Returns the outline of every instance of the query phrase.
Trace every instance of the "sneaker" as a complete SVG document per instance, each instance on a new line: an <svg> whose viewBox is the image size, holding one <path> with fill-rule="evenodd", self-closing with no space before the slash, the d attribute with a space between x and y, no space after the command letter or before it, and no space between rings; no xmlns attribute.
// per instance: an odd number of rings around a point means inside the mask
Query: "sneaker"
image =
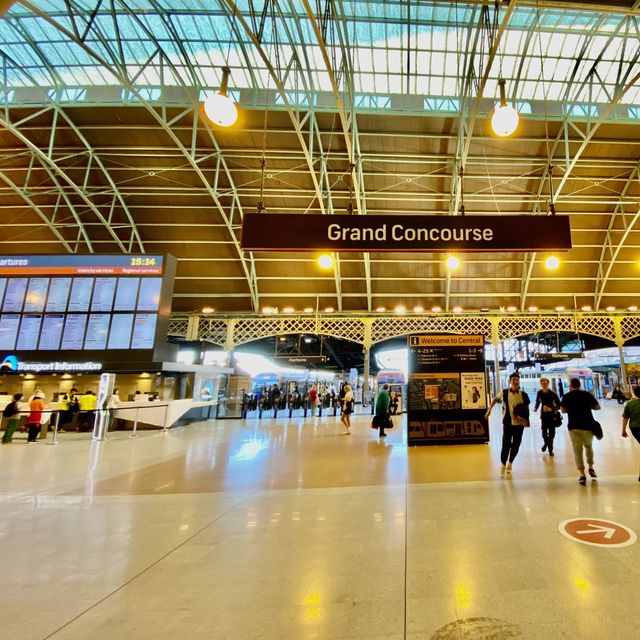
<svg viewBox="0 0 640 640"><path fill-rule="evenodd" d="M506 467L506 473L507 475L511 475L512 471L512 465L510 462Z"/></svg>
<svg viewBox="0 0 640 640"><path fill-rule="evenodd" d="M348 431L343 432L343 435L351 435L351 431L350 430L346 430Z"/></svg>
<svg viewBox="0 0 640 640"><path fill-rule="evenodd" d="M589 468L588 471L590 477L593 478L597 478L597 475L594 469L593 468Z"/></svg>
<svg viewBox="0 0 640 640"><path fill-rule="evenodd" d="M503 465L501 465L501 470L500 474L502 478L503 477L505 476L506 467L503 463ZM640 478L639 476L639 480L640 482Z"/></svg>
<svg viewBox="0 0 640 640"><path fill-rule="evenodd" d="M586 485L586 476L580 476L579 480L579 484L582 485Z"/></svg>
<svg viewBox="0 0 640 640"><path fill-rule="evenodd" d="M547 450L547 444L544 444L542 447L541 451L544 452Z"/></svg>
<svg viewBox="0 0 640 640"><path fill-rule="evenodd" d="M549 455L550 457L554 457L554 453L553 451L549 451Z"/></svg>
<svg viewBox="0 0 640 640"><path fill-rule="evenodd" d="M382 434L381 433L379 437L387 437L387 434L385 433Z"/></svg>

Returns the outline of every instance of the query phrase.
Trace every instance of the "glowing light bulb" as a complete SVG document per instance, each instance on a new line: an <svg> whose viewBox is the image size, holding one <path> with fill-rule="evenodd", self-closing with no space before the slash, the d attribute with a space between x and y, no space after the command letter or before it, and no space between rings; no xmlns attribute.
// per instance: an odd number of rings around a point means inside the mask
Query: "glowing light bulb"
<svg viewBox="0 0 640 640"><path fill-rule="evenodd" d="M425 308L420 305L418 305L414 307L413 310L416 313L423 313Z"/></svg>
<svg viewBox="0 0 640 640"><path fill-rule="evenodd" d="M558 258L555 256L549 256L545 261L545 265L547 269L552 270L554 270L558 268L560 263Z"/></svg>
<svg viewBox="0 0 640 640"><path fill-rule="evenodd" d="M616 307L614 306L607 306L605 310L611 312L616 310Z"/></svg>
<svg viewBox="0 0 640 640"><path fill-rule="evenodd" d="M531 306L528 308L529 312L534 313L538 311L538 307L536 306Z"/></svg>
<svg viewBox="0 0 640 640"><path fill-rule="evenodd" d="M459 268L460 264L460 260L455 256L449 256L446 260L445 264L448 270L453 271Z"/></svg>
<svg viewBox="0 0 640 640"><path fill-rule="evenodd" d="M442 308L438 306L436 306L432 307L432 313L437 313L441 312Z"/></svg>
<svg viewBox="0 0 640 640"><path fill-rule="evenodd" d="M519 121L519 114L513 107L507 104L505 90L505 80L501 78L498 82L500 97L500 104L494 110L491 120L492 128L495 134L501 137L506 137L512 135L518 127Z"/></svg>
<svg viewBox="0 0 640 640"><path fill-rule="evenodd" d="M315 310L311 307L305 307L304 309L304 313L311 313Z"/></svg>
<svg viewBox="0 0 640 640"><path fill-rule="evenodd" d="M456 313L461 313L463 310L463 308L459 306L454 306L453 308L453 312Z"/></svg>
<svg viewBox="0 0 640 640"><path fill-rule="evenodd" d="M381 313L386 311L386 308L384 306L380 306L376 308L376 312Z"/></svg>
<svg viewBox="0 0 640 640"><path fill-rule="evenodd" d="M394 312L398 314L401 314L406 313L406 307L403 305L398 305L394 308Z"/></svg>
<svg viewBox="0 0 640 640"><path fill-rule="evenodd" d="M563 306L556 306L555 309L557 312L561 312L565 311L565 307Z"/></svg>
<svg viewBox="0 0 640 640"><path fill-rule="evenodd" d="M327 254L322 254L317 260L317 262L320 267L324 269L330 269L333 265L333 260L331 256Z"/></svg>
<svg viewBox="0 0 640 640"><path fill-rule="evenodd" d="M214 312L215 310L214 308L206 306L208 307L202 307L202 313L205 314L210 314Z"/></svg>
<svg viewBox="0 0 640 640"><path fill-rule="evenodd" d="M334 312L334 308L332 307L327 307L323 310L327 313L331 313Z"/></svg>
<svg viewBox="0 0 640 640"><path fill-rule="evenodd" d="M283 310L283 312L289 314L294 312L294 308L290 307L284 307Z"/></svg>
<svg viewBox="0 0 640 640"><path fill-rule="evenodd" d="M237 121L238 115L238 111L236 106L232 100L227 96L220 93L216 93L207 97L204 102L204 109L205 113L211 122L223 127L228 127L233 125Z"/></svg>

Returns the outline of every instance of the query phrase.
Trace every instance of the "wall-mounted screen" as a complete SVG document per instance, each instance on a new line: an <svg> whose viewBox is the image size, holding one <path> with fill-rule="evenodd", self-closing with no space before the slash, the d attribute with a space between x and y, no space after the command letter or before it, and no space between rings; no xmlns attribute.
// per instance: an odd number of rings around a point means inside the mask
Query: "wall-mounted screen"
<svg viewBox="0 0 640 640"><path fill-rule="evenodd" d="M135 311L140 278L118 278L117 291L114 306L114 311Z"/></svg>
<svg viewBox="0 0 640 640"><path fill-rule="evenodd" d="M15 345L20 321L20 314L2 314L0 317L0 349L7 351L11 351L15 349Z"/></svg>
<svg viewBox="0 0 640 640"><path fill-rule="evenodd" d="M30 278L27 290L23 311L26 313L43 312L45 304L46 296L49 285L49 278Z"/></svg>
<svg viewBox="0 0 640 640"><path fill-rule="evenodd" d="M160 296L162 283L162 278L149 278L141 280L137 306L137 311L157 311L159 307Z"/></svg>
<svg viewBox="0 0 640 640"><path fill-rule="evenodd" d="M105 277L103 278L96 278L91 306L91 311L106 311L110 312L112 309L116 286L116 277Z"/></svg>
<svg viewBox="0 0 640 640"><path fill-rule="evenodd" d="M111 326L109 335L108 346L109 349L127 349L130 347L132 330L134 315L129 313L117 313L112 316Z"/></svg>
<svg viewBox="0 0 640 640"><path fill-rule="evenodd" d="M42 326L38 348L41 350L59 350L64 324L65 314L45 314L43 319Z"/></svg>
<svg viewBox="0 0 640 640"><path fill-rule="evenodd" d="M176 260L170 256L152 255L95 255L60 255L0 256L0 351L108 351L112 358L119 359L125 350L157 350L161 344L166 344L164 330L168 321ZM137 353L136 358L150 357ZM119 351L121 355L115 356L111 351Z"/></svg>
<svg viewBox="0 0 640 640"><path fill-rule="evenodd" d="M53 277L51 281L48 294L46 308L46 312L62 312L66 311L67 303L71 286L72 278L57 277L59 278Z"/></svg>
<svg viewBox="0 0 640 640"><path fill-rule="evenodd" d="M40 328L42 320L42 315L23 314L21 320L16 348L18 350L27 350L32 349L38 344L38 340L40 333Z"/></svg>
<svg viewBox="0 0 640 640"><path fill-rule="evenodd" d="M84 336L87 320L87 314L67 314L65 321L65 323L61 347L62 350L80 350L83 348Z"/></svg>
<svg viewBox="0 0 640 640"><path fill-rule="evenodd" d="M93 278L74 278L72 282L68 308L68 312L88 312L94 280Z"/></svg>
<svg viewBox="0 0 640 640"><path fill-rule="evenodd" d="M91 314L88 321L85 339L84 348L88 350L102 350L106 347L110 318L110 314Z"/></svg>
<svg viewBox="0 0 640 640"><path fill-rule="evenodd" d="M131 348L134 349L147 349L152 348L153 338L155 331L157 318L156 314L148 313L136 314L135 318Z"/></svg>
<svg viewBox="0 0 640 640"><path fill-rule="evenodd" d="M21 312L24 304L24 299L28 282L28 278L10 278L7 284L2 309L5 312Z"/></svg>

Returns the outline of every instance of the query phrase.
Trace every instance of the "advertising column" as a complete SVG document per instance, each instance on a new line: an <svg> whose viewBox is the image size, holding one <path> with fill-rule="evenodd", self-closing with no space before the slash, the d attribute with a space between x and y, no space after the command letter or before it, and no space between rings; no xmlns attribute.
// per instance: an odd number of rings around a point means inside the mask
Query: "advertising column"
<svg viewBox="0 0 640 640"><path fill-rule="evenodd" d="M408 444L451 444L484 443L489 441L488 424L484 417L487 406L487 391L485 361L484 335L433 335L422 334L408 336L409 359L408 400Z"/></svg>

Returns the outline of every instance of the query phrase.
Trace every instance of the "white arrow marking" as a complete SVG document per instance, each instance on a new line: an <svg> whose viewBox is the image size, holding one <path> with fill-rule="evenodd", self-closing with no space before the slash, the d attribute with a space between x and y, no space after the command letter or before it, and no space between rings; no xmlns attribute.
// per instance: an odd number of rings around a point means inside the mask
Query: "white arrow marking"
<svg viewBox="0 0 640 640"><path fill-rule="evenodd" d="M616 529L614 528L588 523L587 526L592 528L592 529L577 531L576 534L585 534L604 533L604 539L611 539L616 531Z"/></svg>

